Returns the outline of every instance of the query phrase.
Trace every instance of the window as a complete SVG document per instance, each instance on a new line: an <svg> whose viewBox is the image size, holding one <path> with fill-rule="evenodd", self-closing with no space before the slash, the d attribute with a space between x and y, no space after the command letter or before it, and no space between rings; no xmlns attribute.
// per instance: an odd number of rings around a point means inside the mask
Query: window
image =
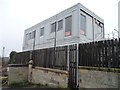
<svg viewBox="0 0 120 90"><path fill-rule="evenodd" d="M30 40L30 39L34 39L35 38L36 30L34 31L29 33L27 38Z"/></svg>
<svg viewBox="0 0 120 90"><path fill-rule="evenodd" d="M31 34L31 39L34 39L35 37L36 30L35 32L34 30Z"/></svg>
<svg viewBox="0 0 120 90"><path fill-rule="evenodd" d="M82 13L81 16L81 20L80 24L81 22L80 27L81 28L80 33L84 35L86 34L86 15L85 17Z"/></svg>
<svg viewBox="0 0 120 90"><path fill-rule="evenodd" d="M34 32L32 32L31 35L31 39L35 38L34 37Z"/></svg>
<svg viewBox="0 0 120 90"><path fill-rule="evenodd" d="M33 38L35 38L36 33L36 29L34 32L33 30Z"/></svg>
<svg viewBox="0 0 120 90"><path fill-rule="evenodd" d="M63 28L63 20L59 20L61 21L58 21L58 30L64 29Z"/></svg>
<svg viewBox="0 0 120 90"><path fill-rule="evenodd" d="M44 27L40 28L40 36L43 36L44 34Z"/></svg>
<svg viewBox="0 0 120 90"><path fill-rule="evenodd" d="M54 32L55 32L56 28L56 23L57 22L51 24L51 33Z"/></svg>
<svg viewBox="0 0 120 90"><path fill-rule="evenodd" d="M29 39L28 36L29 36L28 32L25 37L25 43L26 45Z"/></svg>
<svg viewBox="0 0 120 90"><path fill-rule="evenodd" d="M70 17L65 18L65 36L67 36L71 35L72 27L72 16L68 16Z"/></svg>
<svg viewBox="0 0 120 90"><path fill-rule="evenodd" d="M29 38L29 34L27 32L26 36L26 40L30 39Z"/></svg>
<svg viewBox="0 0 120 90"><path fill-rule="evenodd" d="M30 31L29 35L29 39L31 39L31 35L32 36Z"/></svg>

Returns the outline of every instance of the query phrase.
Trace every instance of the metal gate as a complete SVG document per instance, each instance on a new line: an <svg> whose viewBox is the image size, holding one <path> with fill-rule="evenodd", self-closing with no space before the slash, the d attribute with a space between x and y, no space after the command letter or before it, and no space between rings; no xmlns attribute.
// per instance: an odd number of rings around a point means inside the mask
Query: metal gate
<svg viewBox="0 0 120 90"><path fill-rule="evenodd" d="M78 72L77 67L78 67L77 63L78 65L77 58L78 60L77 55L77 45L76 44L74 45L70 45L69 48L69 72L68 83L68 87L71 88L78 88L78 84L77 83L78 77L77 72L78 74L77 70Z"/></svg>

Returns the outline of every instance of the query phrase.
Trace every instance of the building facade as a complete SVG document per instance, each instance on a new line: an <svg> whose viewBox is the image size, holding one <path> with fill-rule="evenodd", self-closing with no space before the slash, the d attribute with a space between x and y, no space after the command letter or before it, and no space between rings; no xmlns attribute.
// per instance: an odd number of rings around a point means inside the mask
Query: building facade
<svg viewBox="0 0 120 90"><path fill-rule="evenodd" d="M82 4L79 3L75 5L53 16L31 27L25 30L24 34L23 47L23 51L27 51L31 50L36 49L48 48L56 46L56 47L61 46L74 44L79 43L84 43L92 41L100 40L104 38L104 20L102 19L94 13L82 5Z"/></svg>

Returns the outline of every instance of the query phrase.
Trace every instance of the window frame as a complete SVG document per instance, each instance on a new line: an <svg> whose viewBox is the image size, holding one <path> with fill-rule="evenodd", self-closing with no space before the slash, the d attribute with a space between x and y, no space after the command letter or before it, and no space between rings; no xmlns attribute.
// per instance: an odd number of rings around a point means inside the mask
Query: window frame
<svg viewBox="0 0 120 90"><path fill-rule="evenodd" d="M81 33L80 33L81 35L86 35L87 23L86 22L87 20L86 20L86 15L83 14L81 13L80 15L80 31ZM83 17L84 17L84 20L83 20ZM85 21L85 22L82 22ZM83 21L82 20L83 20Z"/></svg>
<svg viewBox="0 0 120 90"><path fill-rule="evenodd" d="M32 31L26 34L28 34L28 40L34 39L36 34L36 30L35 30L33 31Z"/></svg>
<svg viewBox="0 0 120 90"><path fill-rule="evenodd" d="M58 30L56 31L59 31L63 29L63 23L63 19L62 19L58 21ZM62 21L62 25L61 23ZM61 24L62 26L60 26ZM59 27L60 27L60 28L59 29Z"/></svg>
<svg viewBox="0 0 120 90"><path fill-rule="evenodd" d="M29 33L26 33L25 35L25 39L28 40L29 40Z"/></svg>
<svg viewBox="0 0 120 90"><path fill-rule="evenodd" d="M56 30L56 22L55 22L51 24L51 29L50 33L54 33ZM52 26L53 28L52 24L53 26L55 23L54 30L53 30Z"/></svg>
<svg viewBox="0 0 120 90"><path fill-rule="evenodd" d="M40 29L40 37L43 36L44 36L44 29L46 28L42 27Z"/></svg>
<svg viewBox="0 0 120 90"><path fill-rule="evenodd" d="M35 38L36 30L35 30L31 32L31 39L34 39Z"/></svg>
<svg viewBox="0 0 120 90"><path fill-rule="evenodd" d="M71 36L72 34L72 15L70 15L65 18L65 35L66 36ZM71 18L71 22L68 22L71 24L69 30L70 28L69 32L67 29L69 27L66 27L66 26L70 24L67 23L67 18Z"/></svg>
<svg viewBox="0 0 120 90"><path fill-rule="evenodd" d="M32 33L30 31L29 34L29 40L33 38L30 37L32 37Z"/></svg>

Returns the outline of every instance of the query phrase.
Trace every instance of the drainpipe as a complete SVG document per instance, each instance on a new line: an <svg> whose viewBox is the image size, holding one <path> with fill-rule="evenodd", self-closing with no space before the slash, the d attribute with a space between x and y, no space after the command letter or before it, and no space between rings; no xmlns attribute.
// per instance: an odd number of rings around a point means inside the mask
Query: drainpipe
<svg viewBox="0 0 120 90"><path fill-rule="evenodd" d="M35 41L36 37L35 39L36 35L36 29L34 32L34 37L33 48L33 52L35 49Z"/></svg>
<svg viewBox="0 0 120 90"><path fill-rule="evenodd" d="M54 45L54 56L53 67L54 67L56 60L56 40L57 36L56 38L57 34L57 23L56 21L55 24L55 32ZM56 16L56 20L57 22L57 14Z"/></svg>
<svg viewBox="0 0 120 90"><path fill-rule="evenodd" d="M36 35L36 29L34 32L34 38L32 50L30 52L30 60L33 59L33 52L35 49L35 41L36 37L35 39Z"/></svg>
<svg viewBox="0 0 120 90"><path fill-rule="evenodd" d="M56 58L56 21L55 23L55 32L54 45L54 56L53 67L55 66Z"/></svg>
<svg viewBox="0 0 120 90"><path fill-rule="evenodd" d="M92 16L92 23L93 35L93 42L94 40L94 18Z"/></svg>
<svg viewBox="0 0 120 90"><path fill-rule="evenodd" d="M36 33L36 29L34 32L34 38L33 45L33 49L34 50L30 51L30 58L28 68L28 82L30 82L31 84L32 80L32 72L33 60L33 53L34 55L33 51L35 50L35 41Z"/></svg>

